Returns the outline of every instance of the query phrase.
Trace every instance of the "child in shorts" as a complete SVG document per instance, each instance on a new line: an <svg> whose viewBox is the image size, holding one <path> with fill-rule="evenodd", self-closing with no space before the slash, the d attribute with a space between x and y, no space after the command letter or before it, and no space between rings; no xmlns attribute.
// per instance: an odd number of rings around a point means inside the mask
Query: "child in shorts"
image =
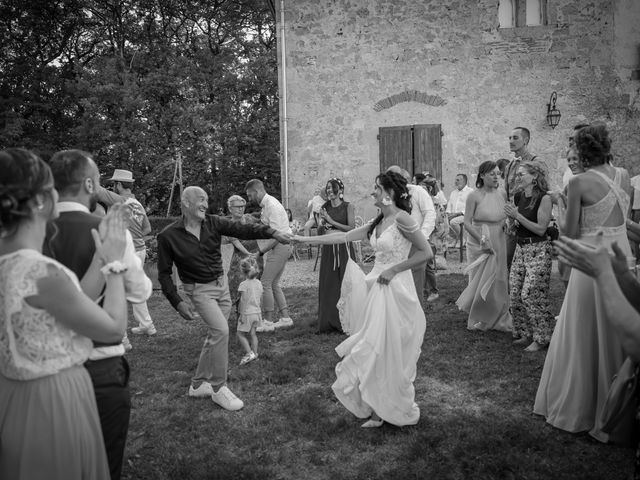
<svg viewBox="0 0 640 480"><path fill-rule="evenodd" d="M256 327L262 322L261 309L261 299L263 291L262 283L256 278L259 274L259 268L255 257L251 256L244 259L240 262L240 268L246 279L241 282L238 288L238 293L237 308L238 314L237 335L239 342L246 353L239 362L241 366L258 358L258 341L256 333Z"/></svg>

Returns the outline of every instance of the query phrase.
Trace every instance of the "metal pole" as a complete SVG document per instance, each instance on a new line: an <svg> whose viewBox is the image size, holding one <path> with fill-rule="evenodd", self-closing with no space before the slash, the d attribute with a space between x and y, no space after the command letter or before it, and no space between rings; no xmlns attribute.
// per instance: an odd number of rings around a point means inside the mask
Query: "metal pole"
<svg viewBox="0 0 640 480"><path fill-rule="evenodd" d="M182 165L182 161L181 154L182 153L178 152L178 158L177 156L178 162L178 175L179 179L180 195L180 199L182 199L183 190L183 186Z"/></svg>
<svg viewBox="0 0 640 480"><path fill-rule="evenodd" d="M179 156L176 162L172 183L169 201L168 204L167 212L166 217L169 217L172 200L174 192L175 184L176 179L178 170Z"/></svg>
<svg viewBox="0 0 640 480"><path fill-rule="evenodd" d="M280 34L281 60L281 75L282 95L280 99L282 103L282 111L283 149L282 153L284 182L283 203L287 209L289 205L288 168L288 141L287 100L287 86L286 63L285 19L284 10L284 0L280 0L280 24L281 30Z"/></svg>

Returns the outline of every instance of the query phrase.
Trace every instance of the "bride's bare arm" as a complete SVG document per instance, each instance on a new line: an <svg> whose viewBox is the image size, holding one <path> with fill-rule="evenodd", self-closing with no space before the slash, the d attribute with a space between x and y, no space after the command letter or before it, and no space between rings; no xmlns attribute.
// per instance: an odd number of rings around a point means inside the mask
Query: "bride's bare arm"
<svg viewBox="0 0 640 480"><path fill-rule="evenodd" d="M316 245L324 245L339 244L347 242L362 240L366 239L368 230L371 226L367 224L363 226L347 232L335 232L324 235L314 236L303 236L295 235L293 238L294 241Z"/></svg>

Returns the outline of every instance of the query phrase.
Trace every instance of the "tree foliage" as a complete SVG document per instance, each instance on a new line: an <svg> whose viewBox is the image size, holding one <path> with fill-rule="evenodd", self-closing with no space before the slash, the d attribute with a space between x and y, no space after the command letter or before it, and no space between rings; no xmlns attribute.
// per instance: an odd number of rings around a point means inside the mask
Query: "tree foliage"
<svg viewBox="0 0 640 480"><path fill-rule="evenodd" d="M4 0L0 6L0 146L22 146L36 150L45 156L62 148L82 148L93 153L104 175L116 168L132 169L137 182L136 191L153 215L166 213L176 158L182 157L184 185L201 185L209 194L214 208L221 207L231 193L243 194L245 181L254 177L261 178L271 193L278 194L280 189L276 46L274 21L270 3L260 0Z"/></svg>

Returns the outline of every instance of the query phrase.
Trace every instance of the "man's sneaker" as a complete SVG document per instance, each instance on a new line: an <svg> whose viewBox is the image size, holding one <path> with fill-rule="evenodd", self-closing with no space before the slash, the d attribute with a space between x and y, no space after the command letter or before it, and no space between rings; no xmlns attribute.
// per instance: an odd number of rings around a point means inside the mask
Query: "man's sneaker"
<svg viewBox="0 0 640 480"><path fill-rule="evenodd" d="M427 302L432 302L438 299L439 298L439 294L437 293L432 293L428 295Z"/></svg>
<svg viewBox="0 0 640 480"><path fill-rule="evenodd" d="M242 409L245 404L233 394L227 386L223 386L216 392L212 393L211 397L214 402L223 408L227 410L234 411Z"/></svg>
<svg viewBox="0 0 640 480"><path fill-rule="evenodd" d="M156 334L158 332L157 331L154 325L152 325L148 327L135 327L131 328L131 332L134 334L139 335L147 335L151 336Z"/></svg>
<svg viewBox="0 0 640 480"><path fill-rule="evenodd" d="M240 362L240 365L245 365L245 364L257 359L259 357L254 352L250 352L245 355L242 358Z"/></svg>
<svg viewBox="0 0 640 480"><path fill-rule="evenodd" d="M133 348L131 343L127 337L124 337L122 341L122 343L125 349L125 351L129 351Z"/></svg>
<svg viewBox="0 0 640 480"><path fill-rule="evenodd" d="M188 395L190 397L195 397L199 398L210 397L213 395L213 388L210 383L206 382L202 382L200 386L194 389L193 386L189 386Z"/></svg>
<svg viewBox="0 0 640 480"><path fill-rule="evenodd" d="M274 323L269 321L263 320L259 326L256 329L257 332L273 332L275 329L275 324Z"/></svg>
<svg viewBox="0 0 640 480"><path fill-rule="evenodd" d="M276 329L281 328L292 327L293 325L293 321L290 317L280 318L279 320L274 326Z"/></svg>

